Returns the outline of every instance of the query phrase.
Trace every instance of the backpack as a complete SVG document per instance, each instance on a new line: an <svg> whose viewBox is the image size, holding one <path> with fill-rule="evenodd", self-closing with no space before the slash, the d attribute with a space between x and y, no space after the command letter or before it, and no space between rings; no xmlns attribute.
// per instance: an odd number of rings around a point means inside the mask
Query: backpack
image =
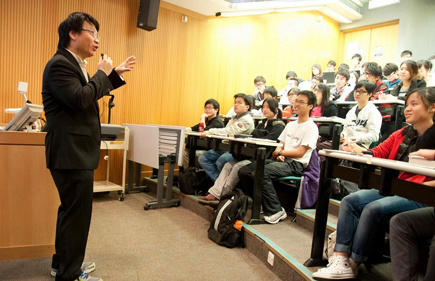
<svg viewBox="0 0 435 281"><path fill-rule="evenodd" d="M211 222L210 227L208 230L208 237L213 241L219 245L229 247L227 248L232 248L240 246L244 247L242 227L243 221L247 211L248 203L248 198L240 189L236 189L222 196L220 200L217 208L214 212L214 216Z"/></svg>
<svg viewBox="0 0 435 281"><path fill-rule="evenodd" d="M346 196L359 190L360 190L357 184L344 180L340 179L336 178L338 179L332 179L331 182L331 198L333 199L340 200L340 201Z"/></svg>
<svg viewBox="0 0 435 281"><path fill-rule="evenodd" d="M185 194L198 196L199 195L207 194L209 188L213 187L213 182L206 174L204 170L193 167L189 168L179 172L178 179L178 185L181 192Z"/></svg>

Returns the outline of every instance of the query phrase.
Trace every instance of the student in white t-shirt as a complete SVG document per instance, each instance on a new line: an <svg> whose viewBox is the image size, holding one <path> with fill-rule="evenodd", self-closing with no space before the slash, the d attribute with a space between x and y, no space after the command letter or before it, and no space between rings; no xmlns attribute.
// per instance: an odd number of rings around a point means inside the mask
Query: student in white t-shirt
<svg viewBox="0 0 435 281"><path fill-rule="evenodd" d="M269 223L275 224L287 217L286 211L282 207L277 196L273 183L275 179L286 176L301 176L304 169L309 163L312 152L316 147L317 140L319 135L317 126L309 117L310 112L316 104L316 97L312 91L301 91L295 100L294 107L294 111L298 116L298 120L293 122L288 123L278 139L284 147L278 147L273 153L273 159L266 160L264 171L264 177L262 193L262 203L264 215L264 220ZM244 181L241 176L247 176L239 172L240 181ZM245 182L251 182L248 178Z"/></svg>

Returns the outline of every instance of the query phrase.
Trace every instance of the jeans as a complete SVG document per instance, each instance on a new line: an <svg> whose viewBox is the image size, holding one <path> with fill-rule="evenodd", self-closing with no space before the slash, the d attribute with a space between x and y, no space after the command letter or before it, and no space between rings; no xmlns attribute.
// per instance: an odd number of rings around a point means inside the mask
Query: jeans
<svg viewBox="0 0 435 281"><path fill-rule="evenodd" d="M233 156L228 152L222 151L217 151L212 149L202 154L198 159L198 161L200 165L204 170L208 176L212 179L213 183L218 177L220 172L225 164L226 163L232 160L233 160Z"/></svg>
<svg viewBox="0 0 435 281"><path fill-rule="evenodd" d="M380 195L378 190L361 190L347 196L341 201L337 226L337 238L335 248L335 252L345 252L350 253L350 257L356 262L360 263L366 261L374 247L375 239L379 235L379 231L384 231L383 226L396 214L406 211L424 207L426 205L397 196L393 196L385 197Z"/></svg>

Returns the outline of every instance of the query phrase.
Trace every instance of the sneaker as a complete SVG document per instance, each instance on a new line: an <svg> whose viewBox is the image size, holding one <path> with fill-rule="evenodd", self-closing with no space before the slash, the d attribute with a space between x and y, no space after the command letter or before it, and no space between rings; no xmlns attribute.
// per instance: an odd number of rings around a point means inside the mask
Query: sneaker
<svg viewBox="0 0 435 281"><path fill-rule="evenodd" d="M81 268L83 272L87 274L93 272L95 269L95 263L93 262L84 262ZM56 277L58 269L51 268L51 276Z"/></svg>
<svg viewBox="0 0 435 281"><path fill-rule="evenodd" d="M319 269L318 271L312 274L312 277L317 280L336 280L355 279L356 277L352 269L348 258L343 256L339 256L335 255L331 260L327 267Z"/></svg>
<svg viewBox="0 0 435 281"><path fill-rule="evenodd" d="M284 220L287 216L286 212L285 211L283 207L282 210L270 216L264 216L264 220L269 223L271 224L275 224L282 220Z"/></svg>
<svg viewBox="0 0 435 281"><path fill-rule="evenodd" d="M81 272L83 273L78 277L80 278L73 280L76 281L102 281L104 280L98 277L92 277L85 273L86 272Z"/></svg>
<svg viewBox="0 0 435 281"><path fill-rule="evenodd" d="M206 196L202 196L198 197L198 202L203 205L207 205L216 206L219 204L219 199L212 195L213 194L209 194Z"/></svg>

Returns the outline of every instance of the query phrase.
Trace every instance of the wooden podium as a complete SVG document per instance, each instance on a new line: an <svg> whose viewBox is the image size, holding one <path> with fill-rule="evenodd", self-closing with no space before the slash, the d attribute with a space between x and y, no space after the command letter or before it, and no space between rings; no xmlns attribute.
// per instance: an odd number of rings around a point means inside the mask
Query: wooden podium
<svg viewBox="0 0 435 281"><path fill-rule="evenodd" d="M0 260L24 259L31 258L50 257L54 252L55 231L57 214L57 210L60 203L58 193L49 171L46 167L44 142L46 133L36 132L6 132L0 131L0 217Z"/></svg>

